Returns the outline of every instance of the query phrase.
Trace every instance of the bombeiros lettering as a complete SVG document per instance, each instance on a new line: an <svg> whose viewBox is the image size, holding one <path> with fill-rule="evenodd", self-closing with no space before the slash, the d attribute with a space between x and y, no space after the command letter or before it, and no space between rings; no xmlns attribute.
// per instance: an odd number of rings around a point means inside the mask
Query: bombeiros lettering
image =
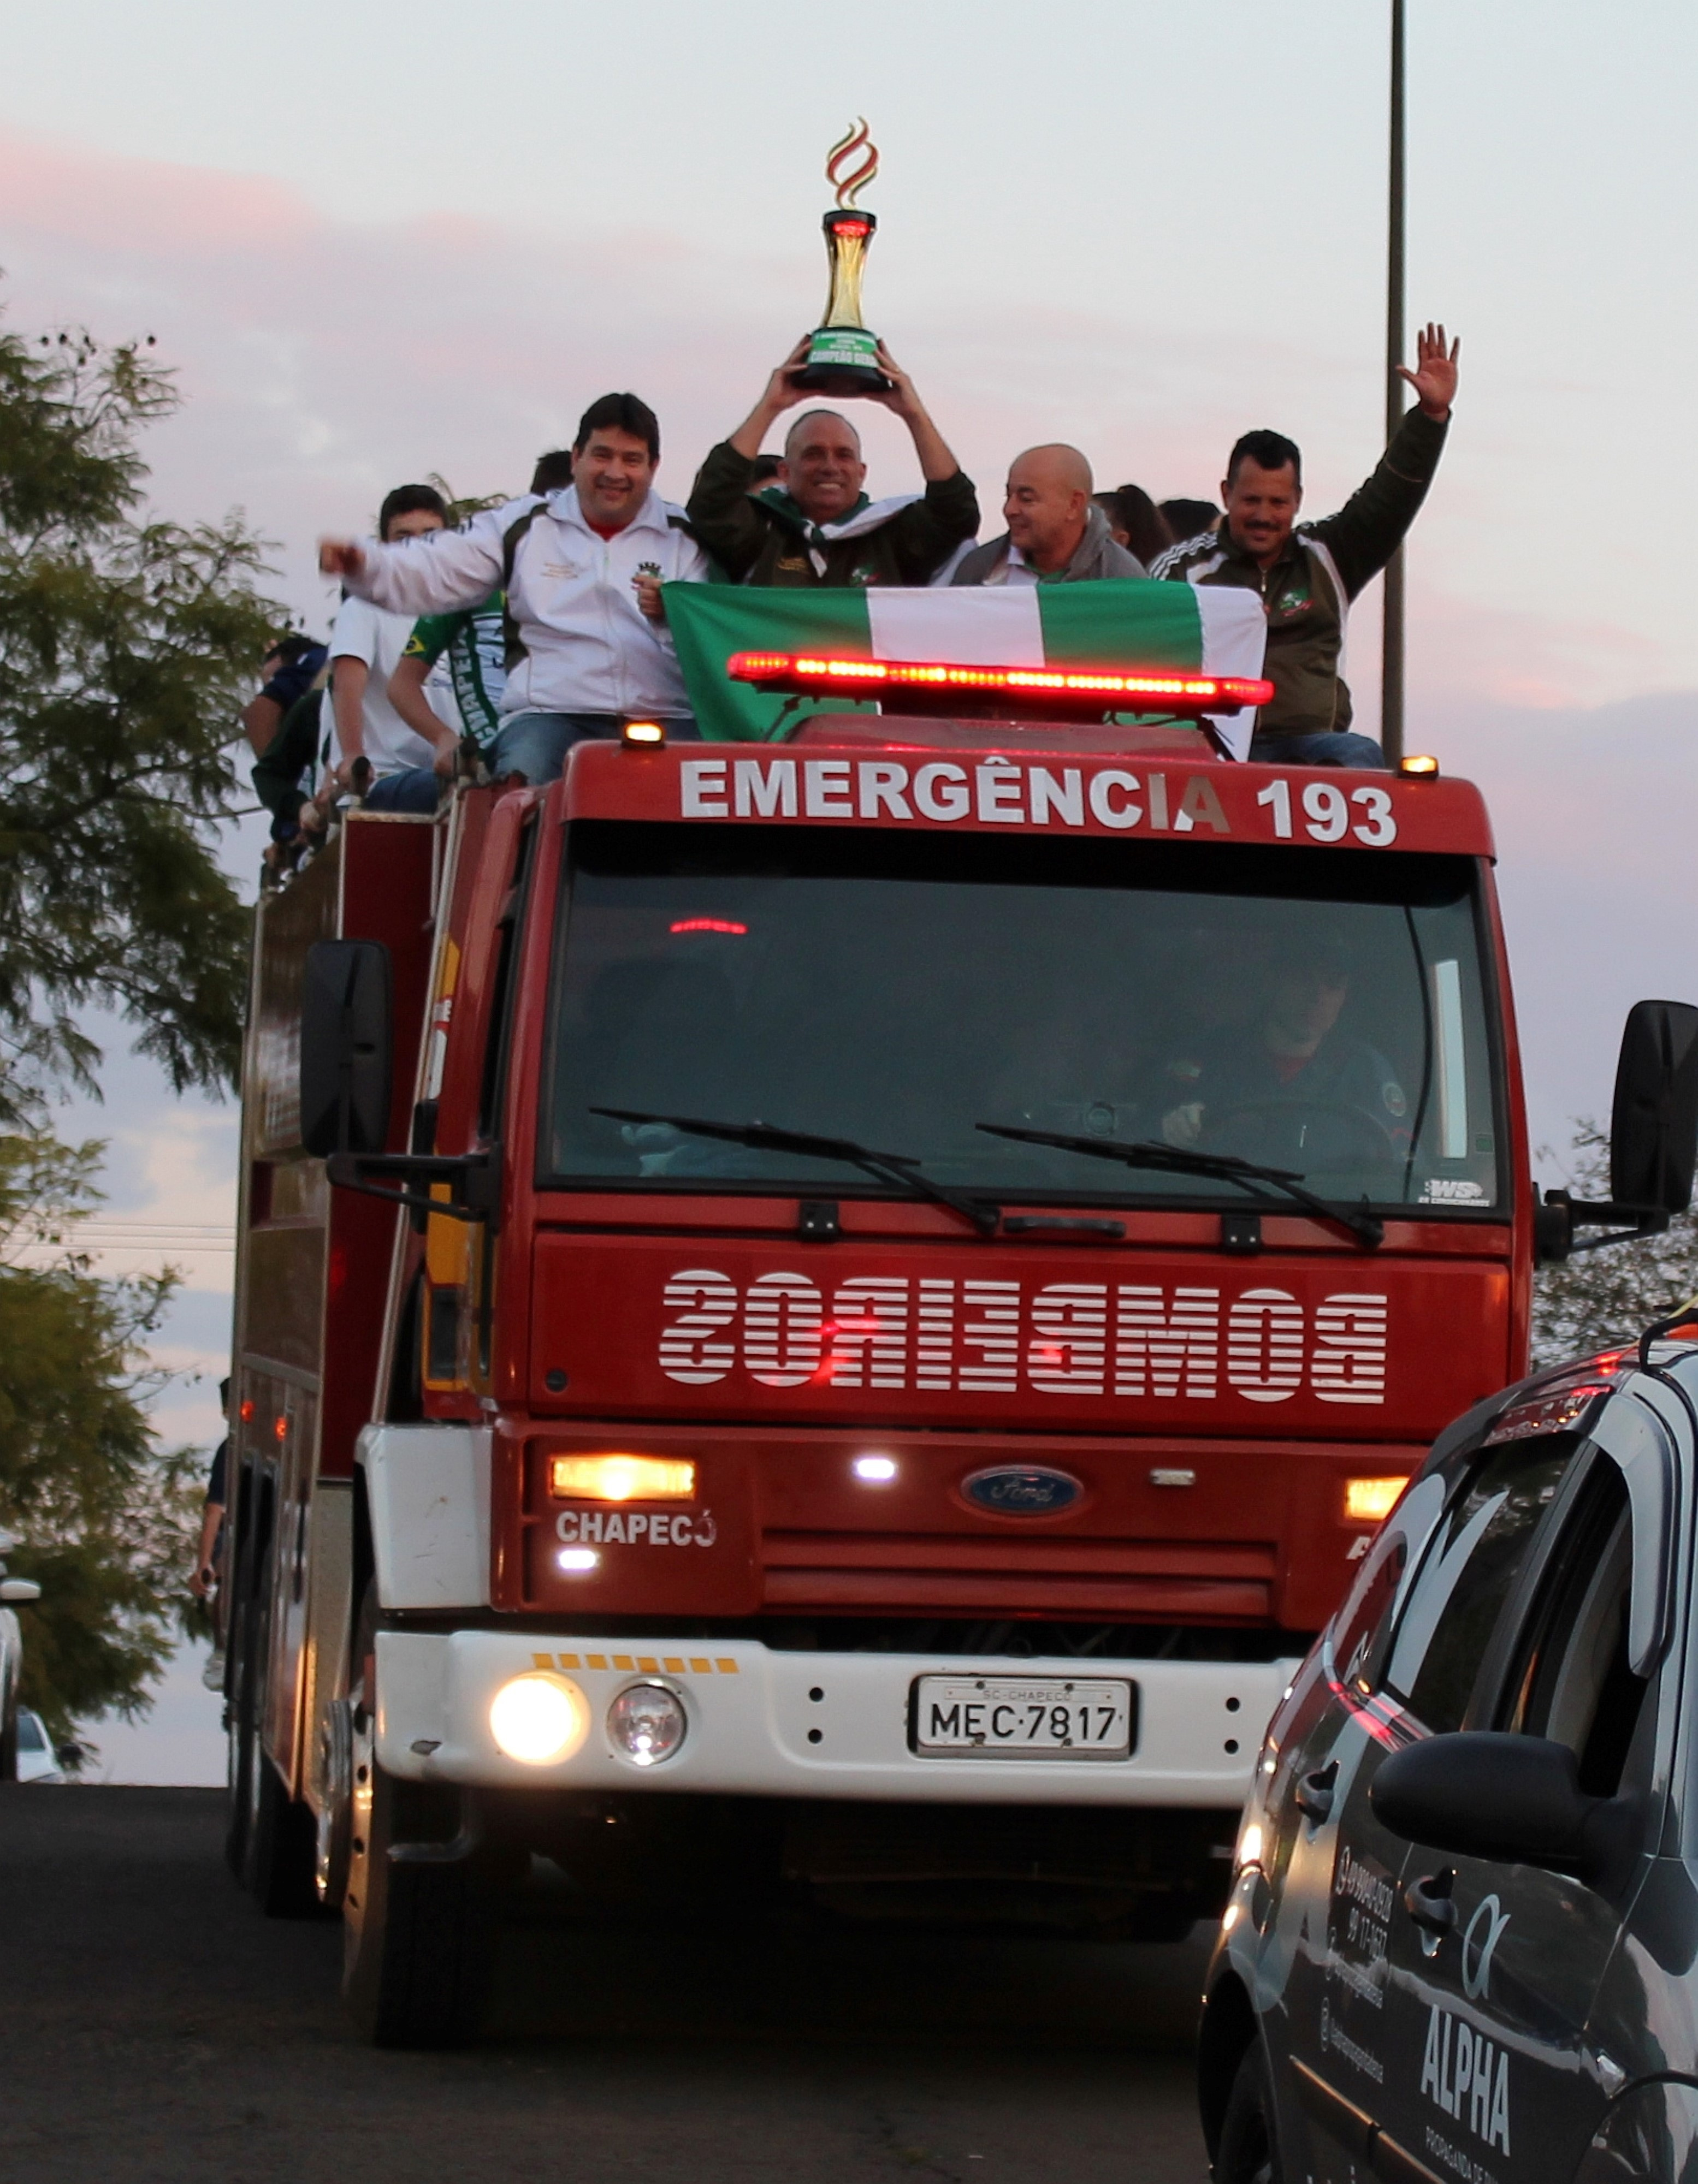
<svg viewBox="0 0 1698 2184"><path fill-rule="evenodd" d="M681 1268L665 1281L656 1361L664 1377L683 1386L711 1386L739 1375L758 1387L1044 1395L1131 1401L1234 1400L1267 1407L1307 1392L1321 1403L1377 1407L1386 1401L1390 1301L1384 1292L1335 1291L1308 1304L1282 1288L1259 1284L1233 1292L1209 1284L1019 1280L1014 1278L850 1274L825 1284L796 1268L772 1268L741 1285L721 1269Z"/></svg>
<svg viewBox="0 0 1698 2184"><path fill-rule="evenodd" d="M1057 766L993 755L972 761L780 756L682 759L679 766L679 816L685 820L795 821L937 825L1020 826L1057 832L1159 833L1226 838L1240 835L1278 840L1389 847L1399 838L1393 791L1376 785L1345 789L1332 783L1277 778L1264 786L1235 827L1215 780L1206 774L1134 771L1120 764Z"/></svg>

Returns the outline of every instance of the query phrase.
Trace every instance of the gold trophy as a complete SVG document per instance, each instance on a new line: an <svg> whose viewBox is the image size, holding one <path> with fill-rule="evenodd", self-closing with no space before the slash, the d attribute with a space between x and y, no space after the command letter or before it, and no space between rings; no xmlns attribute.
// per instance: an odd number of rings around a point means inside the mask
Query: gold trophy
<svg viewBox="0 0 1698 2184"><path fill-rule="evenodd" d="M836 396L863 396L887 391L892 383L877 366L878 338L862 321L861 287L863 270L876 223L876 215L857 208L856 198L878 172L879 155L863 118L829 153L824 172L836 195L836 207L824 216L830 282L824 321L813 333L807 361L795 376L800 387Z"/></svg>

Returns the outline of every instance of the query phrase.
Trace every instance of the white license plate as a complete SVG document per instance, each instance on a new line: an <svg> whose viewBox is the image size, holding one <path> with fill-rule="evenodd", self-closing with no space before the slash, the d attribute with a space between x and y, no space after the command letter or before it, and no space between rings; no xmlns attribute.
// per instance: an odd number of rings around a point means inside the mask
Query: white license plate
<svg viewBox="0 0 1698 2184"><path fill-rule="evenodd" d="M1134 1734L1135 1686L1125 1680L1094 1679L928 1676L917 1679L912 1691L912 1748L919 1756L1025 1758L1054 1760L1123 1759L1130 1756Z"/></svg>

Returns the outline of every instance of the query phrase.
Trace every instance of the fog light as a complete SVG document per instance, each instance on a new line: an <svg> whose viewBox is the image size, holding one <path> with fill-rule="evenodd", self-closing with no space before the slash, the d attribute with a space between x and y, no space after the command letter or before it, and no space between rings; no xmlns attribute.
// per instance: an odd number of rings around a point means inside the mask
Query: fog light
<svg viewBox="0 0 1698 2184"><path fill-rule="evenodd" d="M511 1679L497 1692L489 1709L490 1730L498 1747L506 1757L530 1766L547 1766L571 1758L581 1748L590 1726L589 1709L582 1690L568 1678L550 1673L533 1671Z"/></svg>
<svg viewBox="0 0 1698 2184"><path fill-rule="evenodd" d="M637 1767L650 1767L667 1760L680 1747L686 1733L687 1719L682 1702L670 1689L656 1684L639 1684L627 1687L613 1701L607 1713L607 1732L617 1750Z"/></svg>
<svg viewBox="0 0 1698 2184"><path fill-rule="evenodd" d="M896 1478L898 1468L895 1461L888 1456L869 1454L857 1457L852 1466L854 1475L861 1480L870 1483L888 1483Z"/></svg>
<svg viewBox="0 0 1698 2184"><path fill-rule="evenodd" d="M623 724L623 740L628 744L655 746L664 744L666 739L665 730L661 722L650 721L630 721Z"/></svg>
<svg viewBox="0 0 1698 2184"><path fill-rule="evenodd" d="M1346 1522L1380 1523L1391 1513L1409 1482L1406 1476L1352 1478L1345 1480L1343 1513Z"/></svg>
<svg viewBox="0 0 1698 2184"><path fill-rule="evenodd" d="M694 1462L620 1452L579 1456L556 1456L550 1460L550 1490L555 1496L617 1502L630 1501L690 1501L695 1494L695 1470Z"/></svg>

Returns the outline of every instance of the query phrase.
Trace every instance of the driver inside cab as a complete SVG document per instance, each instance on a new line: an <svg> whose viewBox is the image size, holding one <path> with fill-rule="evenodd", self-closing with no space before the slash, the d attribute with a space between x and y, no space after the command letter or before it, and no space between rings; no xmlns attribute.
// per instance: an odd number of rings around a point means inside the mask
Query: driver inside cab
<svg viewBox="0 0 1698 2184"><path fill-rule="evenodd" d="M1263 998L1247 1024L1217 1029L1168 1066L1169 1092L1179 1094L1161 1116L1161 1137L1168 1143L1311 1173L1384 1165L1405 1156L1409 1145L1407 1097L1384 1055L1341 1024L1350 997L1351 967L1346 946L1334 935L1310 932L1268 952L1260 981Z"/></svg>

